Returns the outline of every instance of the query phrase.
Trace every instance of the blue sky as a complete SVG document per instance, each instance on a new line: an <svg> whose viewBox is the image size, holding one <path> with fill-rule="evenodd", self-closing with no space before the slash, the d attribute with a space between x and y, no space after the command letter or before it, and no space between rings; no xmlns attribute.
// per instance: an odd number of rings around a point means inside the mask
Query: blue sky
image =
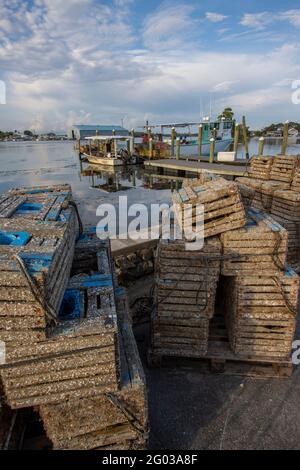
<svg viewBox="0 0 300 470"><path fill-rule="evenodd" d="M274 121L300 120L300 106L292 103L291 82L300 79L300 1L212 0L206 3L202 0L145 1L139 0L0 0L0 79L5 81L7 89L7 105L0 105L0 129L64 130L73 123L123 123L128 127L137 127L147 119L155 123L188 121L198 121L201 113L208 114L210 100L215 114L227 106L232 106L238 119L245 113L252 128L259 127Z"/></svg>

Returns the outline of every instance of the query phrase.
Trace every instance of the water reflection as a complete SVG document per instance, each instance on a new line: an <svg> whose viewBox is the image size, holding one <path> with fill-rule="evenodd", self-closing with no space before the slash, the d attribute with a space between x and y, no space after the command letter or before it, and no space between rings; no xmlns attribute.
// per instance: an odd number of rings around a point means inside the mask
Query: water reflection
<svg viewBox="0 0 300 470"><path fill-rule="evenodd" d="M99 165L87 164L84 161L80 160L80 171L79 175L80 179L88 178L91 188L110 193L129 190L135 188L142 188L150 190L162 190L169 189L173 191L183 179L176 176L163 175L157 174L145 169L139 165L133 166L134 165L112 168Z"/></svg>

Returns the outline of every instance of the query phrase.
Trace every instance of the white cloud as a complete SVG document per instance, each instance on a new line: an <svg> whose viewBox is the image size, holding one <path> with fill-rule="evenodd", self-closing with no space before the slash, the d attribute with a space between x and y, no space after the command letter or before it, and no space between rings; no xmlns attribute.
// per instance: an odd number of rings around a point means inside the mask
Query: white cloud
<svg viewBox="0 0 300 470"><path fill-rule="evenodd" d="M300 9L295 9L291 10L283 11L277 13L273 13L265 11L266 12L255 13L251 14L247 13L243 15L241 22L242 25L259 29L263 29L270 24L279 21L286 21L295 26L300 28Z"/></svg>
<svg viewBox="0 0 300 470"><path fill-rule="evenodd" d="M259 13L255 13L253 14L245 13L240 23L244 26L258 28L264 28L267 24L272 23L274 19L273 15L268 12L263 12Z"/></svg>
<svg viewBox="0 0 300 470"><path fill-rule="evenodd" d="M164 3L163 6L152 14L148 15L144 21L143 34L144 42L147 47L154 48L162 48L166 49L172 47L174 48L180 46L194 27L195 22L191 14L194 10L193 6L185 4L174 4Z"/></svg>
<svg viewBox="0 0 300 470"><path fill-rule="evenodd" d="M228 16L221 14L213 12L206 12L206 19L207 19L212 22L214 22L216 23L224 21Z"/></svg>
<svg viewBox="0 0 300 470"><path fill-rule="evenodd" d="M284 12L281 13L280 16L282 20L286 20L288 21L295 26L300 27L300 11L299 9L296 9L292 10L288 10Z"/></svg>
<svg viewBox="0 0 300 470"><path fill-rule="evenodd" d="M7 85L7 105L0 108L0 128L26 128L34 126L42 130L64 130L75 121L83 123L94 122L119 123L126 115L126 126L131 127L142 123L146 116L152 121L199 119L199 105L200 97L206 98L212 90L215 94L215 112L219 111L225 105L233 105L239 113L252 113L253 120L272 118L277 113L279 121L284 111L291 120L299 109L291 104L288 77L300 78L299 44L285 45L266 54L255 52L244 53L224 51L214 52L207 47L201 47L199 36L199 25L203 23L189 3L164 3L160 9L149 14L139 29L129 22L128 8L134 8L130 1L118 0L101 4L98 0L35 0L29 10L27 2L0 0L2 16L0 22L0 69ZM265 28L255 31L250 25L241 33L245 39L256 36L257 40L274 39L274 35ZM289 10L289 21L297 21L295 14ZM13 12L14 16L13 31L8 21ZM256 20L248 18L248 22L254 24Z"/></svg>
<svg viewBox="0 0 300 470"><path fill-rule="evenodd" d="M273 85L275 87L291 87L294 80L295 79L289 78L284 78L280 80L275 82Z"/></svg>
<svg viewBox="0 0 300 470"><path fill-rule="evenodd" d="M233 85L239 82L235 80L227 80L229 81L224 81L215 85L213 88L213 91L216 92L222 92L227 91L231 89L232 89Z"/></svg>

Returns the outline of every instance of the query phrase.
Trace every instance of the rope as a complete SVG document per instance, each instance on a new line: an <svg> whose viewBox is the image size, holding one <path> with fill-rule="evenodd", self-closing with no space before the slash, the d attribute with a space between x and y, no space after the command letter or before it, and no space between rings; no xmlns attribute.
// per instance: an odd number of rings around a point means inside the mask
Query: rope
<svg viewBox="0 0 300 470"><path fill-rule="evenodd" d="M286 306L288 309L295 317L298 316L298 311L293 305L290 301L288 297L286 292L284 290L283 283L276 277L272 277L272 278L276 285L280 288L281 294L286 305Z"/></svg>
<svg viewBox="0 0 300 470"><path fill-rule="evenodd" d="M282 240L282 238L280 232L274 232L275 238L275 246L272 254L272 258L275 265L280 271L285 271L285 267L283 263L281 261L279 257L279 248L281 244Z"/></svg>
<svg viewBox="0 0 300 470"><path fill-rule="evenodd" d="M45 311L46 317L49 321L53 321L57 324L56 312L48 303L41 292L39 287L34 278L32 278L26 267L24 262L19 255L16 254L12 256L17 262L24 277L28 281L28 286L33 295L36 300L42 307Z"/></svg>
<svg viewBox="0 0 300 470"><path fill-rule="evenodd" d="M267 213L269 210L269 208L265 202L264 204L263 197L262 187L263 183L261 183L259 194L260 196L260 201L263 208ZM255 197L256 189L255 191L254 195Z"/></svg>
<svg viewBox="0 0 300 470"><path fill-rule="evenodd" d="M251 161L251 160L253 157L251 159L247 159L246 157L246 166L245 164L246 168L246 169L244 173L243 172L243 176L246 174L248 174L248 167Z"/></svg>
<svg viewBox="0 0 300 470"><path fill-rule="evenodd" d="M252 256L258 257L267 256L264 254L257 254L253 254L243 255L237 254L223 255L201 255L200 258L203 259L205 266L205 281L206 286L205 290L206 294L206 298L205 305L201 307L200 313L206 309L208 301L208 284L209 262L214 261L239 260L246 256L248 258ZM274 232L275 238L275 246L273 251L271 255L275 265L281 272L285 271L285 266L281 261L279 257L279 248L282 242L282 238L279 232ZM164 302L172 295L172 291L152 306L151 314L157 306ZM172 290L175 290L178 285L181 281L189 269L188 265L182 274L182 275L175 283L175 285L172 285ZM199 287L197 291L196 298L196 304L198 307L198 300L201 288L203 286L203 282L200 282Z"/></svg>
<svg viewBox="0 0 300 470"><path fill-rule="evenodd" d="M127 407L119 400L117 396L109 392L104 394L112 404L117 407L129 422L129 423L133 428L142 438L147 439L149 434L149 433L148 429L145 430L141 423L139 421Z"/></svg>
<svg viewBox="0 0 300 470"><path fill-rule="evenodd" d="M201 306L200 312L204 311L207 307L208 295L208 290L207 286L208 282L209 261L218 261L236 259L242 256L234 253L233 255L216 255L212 256L208 255L202 255L198 258L203 259L205 266L206 273L205 277L206 289L205 288L206 294L206 299L204 307ZM175 285L172 285L172 290L176 289L176 288L183 278L191 266L187 266L184 271L180 277L175 283ZM157 306L164 302L172 295L172 291L169 293L159 301L154 303L151 314ZM200 282L196 295L196 305L199 307L198 303L199 295L203 282Z"/></svg>
<svg viewBox="0 0 300 470"><path fill-rule="evenodd" d="M74 207L77 218L79 230L79 238L83 233L83 226L82 222L78 209L77 204L73 200L71 201L70 199L69 204L73 207Z"/></svg>

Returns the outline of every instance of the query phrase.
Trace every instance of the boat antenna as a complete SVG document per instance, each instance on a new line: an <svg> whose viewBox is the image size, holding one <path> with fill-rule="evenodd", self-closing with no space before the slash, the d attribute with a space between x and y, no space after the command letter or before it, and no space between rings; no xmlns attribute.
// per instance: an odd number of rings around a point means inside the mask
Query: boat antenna
<svg viewBox="0 0 300 470"><path fill-rule="evenodd" d="M202 121L203 113L203 108L202 97L200 97L200 122Z"/></svg>

